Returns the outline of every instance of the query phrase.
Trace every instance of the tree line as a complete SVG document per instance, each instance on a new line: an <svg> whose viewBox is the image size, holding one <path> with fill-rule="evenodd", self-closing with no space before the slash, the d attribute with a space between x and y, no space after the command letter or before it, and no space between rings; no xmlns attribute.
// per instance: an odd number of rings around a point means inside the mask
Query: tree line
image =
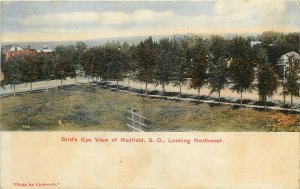
<svg viewBox="0 0 300 189"><path fill-rule="evenodd" d="M68 77L73 78L80 76L91 78L99 78L104 81L121 81L125 78L130 78L145 84L145 96L148 96L148 85L153 84L162 86L162 95L164 95L166 85L171 84L179 87L179 95L181 95L181 86L187 84L192 88L197 90L199 99L201 90L204 86L208 86L212 93L218 93L220 103L222 89L228 88L240 94L240 104L243 104L243 93L257 89L261 101L266 105L267 97L271 97L282 84L284 95L291 95L291 108L293 104L293 96L299 96L300 85L299 81L300 65L299 60L289 56L287 71L283 74L282 67L278 65L278 60L282 54L292 51L298 52L299 33L284 34L273 32L265 32L258 38L263 42L251 47L251 38L236 36L229 39L216 35L206 39L198 36L189 36L166 38L155 41L150 37L136 44L113 42L94 47L88 47L84 42L78 42L74 45L62 46L57 46L52 54L33 54L14 56L6 60L4 56L1 56L2 60L1 69L4 75L1 85L11 85L15 88L17 84L46 80L58 79L62 81ZM284 77L286 82L280 82Z"/></svg>

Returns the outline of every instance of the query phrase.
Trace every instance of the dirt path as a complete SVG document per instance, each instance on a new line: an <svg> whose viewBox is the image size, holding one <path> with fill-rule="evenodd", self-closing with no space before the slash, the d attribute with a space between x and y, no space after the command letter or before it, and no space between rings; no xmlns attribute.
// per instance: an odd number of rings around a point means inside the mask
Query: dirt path
<svg viewBox="0 0 300 189"><path fill-rule="evenodd" d="M221 91L221 97L225 98L232 101L236 101L240 99L240 94L233 92L228 88ZM243 99L248 99L254 101L258 101L259 99L257 92L258 91L254 91L250 93L249 92L243 93ZM281 94L281 89L278 89L277 93L270 98L268 98L268 101L273 101L277 103L283 103L283 97ZM208 87L205 87L200 90L200 95L210 96L214 98L218 98L218 95L216 93L210 94L210 91ZM16 92L23 92L30 91L30 84L21 84L16 86ZM38 82L33 82L33 90L38 90L46 88L46 81L42 81ZM197 95L197 90L193 89L189 89L188 85L184 85L186 86L182 86L182 93L185 94ZM3 96L8 95L13 93L13 89L6 85L5 88L0 88L0 95ZM129 86L134 88L141 89L145 89L145 85L142 83L130 81ZM179 87L175 87L171 84L165 86L166 92L179 92ZM48 82L48 88L54 88L60 85L60 80L52 80ZM63 85L70 85L75 83L74 78L70 79L63 80ZM161 86L148 85L148 90L156 90L160 91L162 90ZM300 107L300 98L295 96L294 101L295 106ZM88 79L84 78L77 78L77 83L87 83ZM118 84L128 88L128 80L123 81ZM290 103L290 96L287 96L286 103ZM116 81L112 81L111 84L116 85Z"/></svg>
<svg viewBox="0 0 300 189"><path fill-rule="evenodd" d="M231 90L227 88L221 91L221 97L231 100L239 100L240 98L240 94L231 91ZM259 95L258 97L257 91L252 91L251 93L247 92L243 94L243 99L248 99L254 101L258 101L259 99ZM283 97L281 94L282 89L280 88L275 95L272 96L272 98L268 98L268 101L273 101L278 103L283 103ZM204 95L213 97L214 98L218 98L218 94L214 93L210 95L210 89L207 87L201 88L200 95ZM189 89L189 85L184 85L186 86L182 86L182 93L186 94L197 95L197 90L193 89ZM130 82L129 86L134 88L141 89L145 90L145 85L141 83L130 81ZM179 92L179 87L175 87L171 84L165 86L166 91L169 92ZM161 86L148 85L148 90L157 90L161 91L162 90ZM300 98L298 97L294 97L294 103L296 106L300 106ZM125 87L128 87L128 81L126 80L127 81L119 82L119 85L121 85ZM290 96L286 96L286 103L290 103ZM112 81L111 84L116 85L116 82Z"/></svg>

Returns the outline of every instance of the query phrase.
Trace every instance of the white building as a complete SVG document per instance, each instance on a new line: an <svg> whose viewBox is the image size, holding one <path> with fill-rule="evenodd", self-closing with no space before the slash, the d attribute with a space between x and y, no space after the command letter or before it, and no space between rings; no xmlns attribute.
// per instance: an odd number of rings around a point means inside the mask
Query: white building
<svg viewBox="0 0 300 189"><path fill-rule="evenodd" d="M288 62L290 57L294 57L293 58L300 61L300 55L297 53L293 51L291 52L289 52L281 56L280 59L279 64L281 65L288 66Z"/></svg>
<svg viewBox="0 0 300 189"><path fill-rule="evenodd" d="M251 47L255 47L254 46L262 44L262 42L260 41L251 41L250 43Z"/></svg>
<svg viewBox="0 0 300 189"><path fill-rule="evenodd" d="M19 46L12 46L9 51L11 52L12 51L22 51L23 49Z"/></svg>
<svg viewBox="0 0 300 189"><path fill-rule="evenodd" d="M297 53L293 51L291 52L287 52L289 53L283 54L280 58L280 59L278 63L279 66L283 66L283 71L284 79L283 77L284 81L282 82L286 82L285 81L286 68L289 67L289 58L291 57L296 60L298 60L298 63L300 63L300 55Z"/></svg>
<svg viewBox="0 0 300 189"><path fill-rule="evenodd" d="M48 46L44 45L43 47L44 48L39 51L45 53L50 53L54 51L54 49L49 49Z"/></svg>

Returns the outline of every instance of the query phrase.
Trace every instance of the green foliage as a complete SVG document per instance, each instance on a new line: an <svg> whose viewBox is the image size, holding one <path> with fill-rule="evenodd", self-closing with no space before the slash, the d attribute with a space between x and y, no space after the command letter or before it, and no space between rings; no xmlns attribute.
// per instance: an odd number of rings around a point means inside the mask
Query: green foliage
<svg viewBox="0 0 300 189"><path fill-rule="evenodd" d="M40 66L43 62L43 57L40 55L33 54L30 54L26 55L22 55L17 58L20 58L20 64L22 75L22 82L33 82L37 81L41 79L41 73L42 73L40 69L42 67Z"/></svg>
<svg viewBox="0 0 300 189"><path fill-rule="evenodd" d="M237 92L240 93L247 91L251 91L252 87L252 83L254 79L255 74L254 73L253 64L254 63L249 60L244 60L240 58L236 58L231 61L229 68L230 74L230 78L233 84L232 89L232 90Z"/></svg>
<svg viewBox="0 0 300 189"><path fill-rule="evenodd" d="M180 39L176 38L171 39L166 38L156 42L150 37L136 45L130 45L127 43L111 42L101 46L88 48L84 42L78 42L74 45L62 46L57 46L52 54L40 54L16 56L9 58L7 61L2 53L1 59L1 68L5 78L0 85L2 85L53 79L65 79L68 77L75 77L79 74L89 77L101 78L106 81L111 80L119 81L127 77L147 84L155 82L158 85L166 85L172 82L176 86L180 86L187 82L187 78L191 78L190 83L190 87L199 90L208 83L212 93L219 92L229 86L229 81L232 82L231 89L240 93L254 89L252 85L256 74L259 83L256 88L262 99L266 99L266 96L271 96L276 89L278 84L277 74L282 72L281 67L274 67L277 63L280 56L285 53L291 51L298 51L299 33L291 33L287 34L272 32L265 32L259 37L263 44L252 47L250 45L250 39L237 36L231 40L226 40L221 36L214 35L208 41L196 36L185 36ZM288 81L285 87L288 91L288 94L299 95L298 82L299 78L297 64L290 63L287 77ZM255 73L255 67L257 67L257 72Z"/></svg>
<svg viewBox="0 0 300 189"><path fill-rule="evenodd" d="M293 96L299 96L300 85L299 80L300 82L300 75L299 77L300 71L300 61L295 59L296 58L290 57L289 56L289 60L287 69L286 80L287 80L286 85L287 94L289 94Z"/></svg>
<svg viewBox="0 0 300 189"><path fill-rule="evenodd" d="M123 79L130 68L128 64L129 64L130 58L128 54L129 49L125 49L128 47L119 46L118 47L119 43L112 44L106 44L103 46L94 47L90 48L83 52L80 58L80 65L82 66L86 76L101 78L106 81L111 79L112 80L116 80L118 81Z"/></svg>
<svg viewBox="0 0 300 189"><path fill-rule="evenodd" d="M224 58L228 58L229 54L228 49L228 41L225 40L222 36L214 35L213 35L211 39L210 46L209 51L210 49L210 54L211 54L215 62L221 57Z"/></svg>
<svg viewBox="0 0 300 189"><path fill-rule="evenodd" d="M123 80L123 79L126 75L126 73L129 67L128 64L129 58L125 52L125 49L124 49L120 47L105 47L104 52L105 50L105 54L104 61L105 59L105 64L107 67L106 78L118 81Z"/></svg>
<svg viewBox="0 0 300 189"><path fill-rule="evenodd" d="M170 42L168 38L163 38L165 39L161 39L157 45L155 56L155 70L154 79L156 84L159 85L167 85L171 81L171 77L173 72L173 52L173 45L171 41Z"/></svg>
<svg viewBox="0 0 300 189"><path fill-rule="evenodd" d="M202 38L198 38L194 40L193 47L193 55L191 59L191 65L189 69L189 76L191 77L190 86L191 88L198 89L202 88L206 83L207 76L208 76L207 72L208 66L208 47L204 40Z"/></svg>
<svg viewBox="0 0 300 189"><path fill-rule="evenodd" d="M187 79L187 73L190 62L190 60L188 57L187 53L188 45L188 41L185 39L179 40L181 41L177 41L174 39L172 40L173 44L173 64L172 77L172 81L176 87L177 86L183 85L187 82L186 77Z"/></svg>
<svg viewBox="0 0 300 189"><path fill-rule="evenodd" d="M267 97L271 97L276 91L279 85L278 78L276 73L273 67L268 63L263 64L259 65L257 74L258 82L257 87L260 98L261 99L266 103Z"/></svg>
<svg viewBox="0 0 300 189"><path fill-rule="evenodd" d="M54 58L53 54L47 54L49 55L44 56L46 55L39 55L40 63L41 76L41 80L49 80L54 78Z"/></svg>
<svg viewBox="0 0 300 189"><path fill-rule="evenodd" d="M153 42L151 36L144 41L140 42L140 43L137 47L136 51L137 55L137 76L138 80L145 83L149 83L153 82L153 79L155 71L155 56L157 43Z"/></svg>
<svg viewBox="0 0 300 189"><path fill-rule="evenodd" d="M65 78L70 77L72 78L76 76L77 63L77 58L78 58L75 47L74 45L71 45L67 46L57 46L53 54L54 58L54 75L56 79L67 79Z"/></svg>
<svg viewBox="0 0 300 189"><path fill-rule="evenodd" d="M81 56L80 57L80 64L84 71L84 76L87 77L95 77L99 74L96 74L96 67L97 55L101 54L102 52L100 48L96 47L92 47L83 52Z"/></svg>
<svg viewBox="0 0 300 189"><path fill-rule="evenodd" d="M253 52L250 45L250 41L241 37L235 37L231 42L229 51L232 59L229 66L230 78L233 84L232 89L234 91L239 92L237 93L242 93L246 91L250 91L252 88L252 83L254 79L255 74L254 69L254 65L253 57L251 57L253 53Z"/></svg>
<svg viewBox="0 0 300 189"><path fill-rule="evenodd" d="M76 54L76 61L75 65L76 69L76 77L77 75L82 76L84 76L84 71L82 66L81 65L81 57L86 50L87 49L87 45L83 42L78 42L75 44Z"/></svg>
<svg viewBox="0 0 300 189"><path fill-rule="evenodd" d="M270 45L268 44L272 44L282 41L284 38L284 33L271 31L265 31L265 33L264 31L260 37L260 40L264 43Z"/></svg>
<svg viewBox="0 0 300 189"><path fill-rule="evenodd" d="M15 56L8 59L5 63L1 65L2 67L2 69L1 70L4 75L4 80L1 81L1 86L3 87L6 85L15 85L23 83L22 78L21 64L21 60L19 56Z"/></svg>
<svg viewBox="0 0 300 189"><path fill-rule="evenodd" d="M224 39L222 36L212 36L211 40L210 51L209 71L209 75L208 80L210 90L211 88L211 93L216 92L219 94L219 101L220 99L220 95L221 91L229 85L228 76L229 78L229 71L226 58L229 56L227 48L228 43Z"/></svg>
<svg viewBox="0 0 300 189"><path fill-rule="evenodd" d="M254 48L254 53L255 57L254 59L257 69L257 74L256 72L258 83L256 86L260 98L264 103L266 107L266 105L267 97L271 97L276 91L279 85L278 77L276 73L276 71L269 61L268 62L267 50L261 46L259 46Z"/></svg>
<svg viewBox="0 0 300 189"><path fill-rule="evenodd" d="M240 36L236 36L234 39L228 42L228 50L229 56L233 59L243 59L243 60L247 59L251 59L253 54L253 49L251 48L250 41L249 39L246 39Z"/></svg>
<svg viewBox="0 0 300 189"><path fill-rule="evenodd" d="M209 67L209 74L208 81L210 90L211 88L211 93L215 92L219 93L229 85L228 76L229 78L229 70L227 64L226 59L222 57L219 57L216 61L215 58L210 62Z"/></svg>

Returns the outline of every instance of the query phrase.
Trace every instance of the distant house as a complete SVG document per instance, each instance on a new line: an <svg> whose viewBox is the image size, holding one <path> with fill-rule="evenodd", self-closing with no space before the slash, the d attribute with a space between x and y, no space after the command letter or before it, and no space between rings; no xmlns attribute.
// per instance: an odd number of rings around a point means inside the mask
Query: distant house
<svg viewBox="0 0 300 189"><path fill-rule="evenodd" d="M280 58L279 64L284 66L288 66L288 62L290 57L293 57L294 59L299 61L300 63L300 55L297 53L293 51L292 52L288 52L288 53L282 55Z"/></svg>
<svg viewBox="0 0 300 189"><path fill-rule="evenodd" d="M24 54L29 54L36 53L38 52L34 49L30 48L30 46L29 46L25 49L23 49L19 46L11 46L11 47L8 51L4 51L5 57L7 59L8 59L13 56Z"/></svg>
<svg viewBox="0 0 300 189"><path fill-rule="evenodd" d="M43 49L39 50L34 49L29 46L25 49L24 49L17 45L10 45L12 46L8 49L10 50L5 50L3 51L5 55L5 58L8 59L13 56L24 54L28 54L43 53L48 54L53 52L55 50L51 49L50 49L46 46L43 47Z"/></svg>
<svg viewBox="0 0 300 189"><path fill-rule="evenodd" d="M250 43L251 47L255 47L254 46L262 44L262 42L260 41L251 41Z"/></svg>
<svg viewBox="0 0 300 189"><path fill-rule="evenodd" d="M53 49L49 49L48 46L44 45L43 47L44 48L40 50L40 52L48 54L49 53L51 53L55 50Z"/></svg>
<svg viewBox="0 0 300 189"><path fill-rule="evenodd" d="M283 75L285 75L286 71L286 67L289 67L289 58L292 57L293 57L294 60L299 60L297 61L300 65L300 55L297 53L293 51L285 54L284 54L281 56L279 62L278 60L278 65L283 66Z"/></svg>

